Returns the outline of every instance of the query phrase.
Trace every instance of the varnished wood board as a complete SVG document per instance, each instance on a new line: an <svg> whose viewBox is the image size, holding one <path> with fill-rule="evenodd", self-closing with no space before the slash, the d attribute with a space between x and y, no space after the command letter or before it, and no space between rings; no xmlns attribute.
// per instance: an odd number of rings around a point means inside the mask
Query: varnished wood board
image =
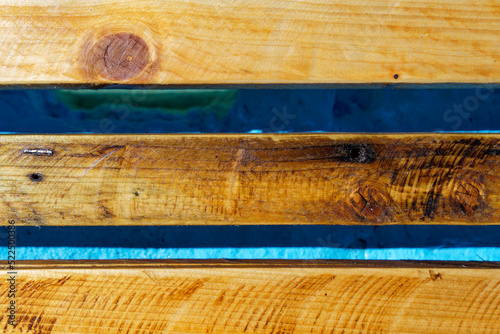
<svg viewBox="0 0 500 334"><path fill-rule="evenodd" d="M439 263L339 261L180 261L54 261L18 262L16 274L16 326L8 325L5 310L0 316L0 327L3 333L139 333L350 333L500 333L500 263ZM10 302L6 292L9 288L7 280L1 280L0 308L6 310Z"/></svg>
<svg viewBox="0 0 500 334"><path fill-rule="evenodd" d="M20 225L82 225L295 224L500 224L500 136L491 134L383 134L319 134L161 135L5 135L0 137L0 215L5 218L0 224L7 225L10 218Z"/></svg>
<svg viewBox="0 0 500 334"><path fill-rule="evenodd" d="M400 85L425 84L500 84L500 3L496 0L413 0L377 0L312 0L268 1L248 0L191 0L187 1L103 0L32 0L22 1L0 0L0 85L52 86L116 84L185 85L335 84Z"/></svg>

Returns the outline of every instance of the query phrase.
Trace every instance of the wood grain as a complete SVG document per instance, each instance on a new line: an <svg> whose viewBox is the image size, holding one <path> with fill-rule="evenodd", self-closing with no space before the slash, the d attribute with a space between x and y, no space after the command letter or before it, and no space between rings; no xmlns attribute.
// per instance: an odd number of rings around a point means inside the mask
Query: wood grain
<svg viewBox="0 0 500 334"><path fill-rule="evenodd" d="M211 261L54 261L18 262L16 280L17 326L8 325L5 311L0 317L0 327L3 333L168 333L436 333L500 333L500 263L439 263L339 261ZM0 307L5 310L9 302L7 296L8 282L1 280Z"/></svg>
<svg viewBox="0 0 500 334"><path fill-rule="evenodd" d="M26 0L20 1L0 0L0 85L52 86L117 84L182 85L341 84L393 85L436 84L500 84L500 3L496 0L396 0L309 0L250 0L164 0L160 1L144 0Z"/></svg>
<svg viewBox="0 0 500 334"><path fill-rule="evenodd" d="M280 224L500 224L500 135L494 134L397 134L391 135L325 134L160 135L5 135L0 137L0 215L5 226L10 218L20 225L89 225Z"/></svg>

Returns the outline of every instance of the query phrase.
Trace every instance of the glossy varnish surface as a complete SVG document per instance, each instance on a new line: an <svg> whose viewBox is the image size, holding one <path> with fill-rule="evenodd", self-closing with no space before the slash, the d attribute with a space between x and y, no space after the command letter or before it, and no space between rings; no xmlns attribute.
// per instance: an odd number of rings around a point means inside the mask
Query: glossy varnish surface
<svg viewBox="0 0 500 334"><path fill-rule="evenodd" d="M0 214L21 224L30 225L71 225L286 224L498 224L500 204L500 144L498 135L418 134L375 135L361 134L297 134L225 135L29 135L2 136L0 150Z"/></svg>

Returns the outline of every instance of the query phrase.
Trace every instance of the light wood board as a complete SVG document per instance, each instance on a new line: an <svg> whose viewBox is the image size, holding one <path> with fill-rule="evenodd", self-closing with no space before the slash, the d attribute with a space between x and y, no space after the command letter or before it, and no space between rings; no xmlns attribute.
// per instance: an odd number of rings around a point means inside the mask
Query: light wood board
<svg viewBox="0 0 500 334"><path fill-rule="evenodd" d="M500 333L500 263L444 263L321 261L209 261L58 261L18 262L16 278L17 293L16 297L17 327L8 325L5 311L0 315L0 327L3 333L141 333L356 333ZM8 282L1 280L0 306L4 311L10 301L7 297Z"/></svg>
<svg viewBox="0 0 500 334"><path fill-rule="evenodd" d="M500 2L496 0L380 0L376 1L362 0L287 0L227 0L151 1L137 0L0 0L0 85L51 86L100 85L104 84L193 85L330 84L334 85L361 84L378 86L427 84L500 85Z"/></svg>

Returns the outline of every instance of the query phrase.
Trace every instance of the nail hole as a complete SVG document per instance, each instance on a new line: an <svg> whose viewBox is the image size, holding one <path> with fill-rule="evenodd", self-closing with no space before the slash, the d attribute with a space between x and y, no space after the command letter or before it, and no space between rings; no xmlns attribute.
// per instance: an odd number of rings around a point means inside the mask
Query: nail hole
<svg viewBox="0 0 500 334"><path fill-rule="evenodd" d="M29 179L35 182L39 182L43 181L43 175L39 173L33 173L28 175Z"/></svg>
<svg viewBox="0 0 500 334"><path fill-rule="evenodd" d="M394 80L395 78L397 80L399 77L398 73L397 75L396 73L394 76Z"/></svg>
<svg viewBox="0 0 500 334"><path fill-rule="evenodd" d="M350 159L354 161L358 160L360 156L361 150L361 148L359 147L354 147L350 149L349 155Z"/></svg>

